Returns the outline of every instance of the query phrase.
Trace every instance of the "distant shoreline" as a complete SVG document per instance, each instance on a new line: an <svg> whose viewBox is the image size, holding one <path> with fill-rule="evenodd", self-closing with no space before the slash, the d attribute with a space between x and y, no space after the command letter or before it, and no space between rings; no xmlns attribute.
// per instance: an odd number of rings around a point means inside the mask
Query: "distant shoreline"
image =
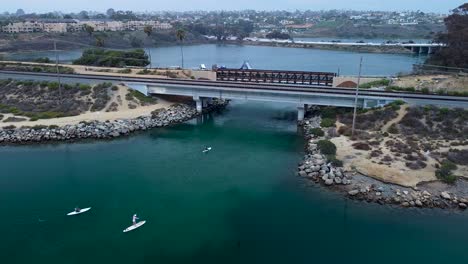
<svg viewBox="0 0 468 264"><path fill-rule="evenodd" d="M53 39L59 38L59 45L58 49L67 51L86 48L87 46L92 47L93 44L91 39L88 35L80 34L72 34L64 36L44 35L32 35L22 35L19 39L9 38L5 37L0 45L0 55L4 56L10 53L23 53L43 51L53 51L52 47ZM184 41L184 45L218 44L226 44L250 46L268 46L275 47L298 48L345 51L356 52L374 53L397 54L411 54L412 52L402 47L386 46L369 46L365 45L361 46L327 45L322 45L315 43L290 43L268 42L246 41L230 40L220 41L207 39L201 36ZM153 45L148 45L148 43L142 43L142 46L133 46L122 39L118 39L111 34L106 41L103 48L114 49L126 49L168 47L179 45L177 42L169 41L158 43L157 40L153 40ZM345 38L336 38L337 41Z"/></svg>

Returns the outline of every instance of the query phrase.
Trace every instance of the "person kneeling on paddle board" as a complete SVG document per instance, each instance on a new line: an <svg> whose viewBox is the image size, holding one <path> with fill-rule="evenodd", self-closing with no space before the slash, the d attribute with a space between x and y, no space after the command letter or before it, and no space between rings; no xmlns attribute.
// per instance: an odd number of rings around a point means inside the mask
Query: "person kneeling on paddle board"
<svg viewBox="0 0 468 264"><path fill-rule="evenodd" d="M137 224L137 220L139 219L137 216L137 214L134 214L132 219L133 225L136 225Z"/></svg>
<svg viewBox="0 0 468 264"><path fill-rule="evenodd" d="M75 207L75 212L78 213L82 210L78 207Z"/></svg>

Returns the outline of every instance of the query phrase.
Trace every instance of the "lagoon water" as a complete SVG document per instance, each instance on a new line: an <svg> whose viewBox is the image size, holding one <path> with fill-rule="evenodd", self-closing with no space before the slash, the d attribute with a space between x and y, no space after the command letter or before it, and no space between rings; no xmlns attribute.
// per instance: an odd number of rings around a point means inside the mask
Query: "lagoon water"
<svg viewBox="0 0 468 264"><path fill-rule="evenodd" d="M438 210L411 210L347 201L340 195L310 184L295 175L295 170L303 154L303 139L297 132L294 106L237 101L231 104L226 110L168 128L156 129L112 141L90 141L65 144L26 146L4 146L0 148L0 225L2 229L0 244L0 263L30 264L99 263L334 263L468 263L468 216L467 212L451 213ZM148 223L136 231L123 234L122 230L131 224L131 217L135 212ZM73 217L64 216L76 206L93 207L90 212ZM204 146L212 146L214 150L206 154L200 153Z"/></svg>
<svg viewBox="0 0 468 264"><path fill-rule="evenodd" d="M363 75L384 76L395 75L401 72L408 72L412 71L412 65L424 62L427 57L423 55L362 53L345 51L338 51L311 49L258 46L226 45L205 44L201 45L184 46L185 61L183 65L187 68L196 68L203 64L210 68L213 64L223 65L232 68L240 68L244 61L248 60L253 67L259 69L273 69L338 72L345 75L357 75L360 57L363 56ZM179 46L148 48L151 53L153 67L181 66L181 52ZM42 57L49 57L55 61L55 54L48 50L43 52L8 54L6 59L25 60ZM69 63L81 55L82 50L64 51L59 52L60 62Z"/></svg>

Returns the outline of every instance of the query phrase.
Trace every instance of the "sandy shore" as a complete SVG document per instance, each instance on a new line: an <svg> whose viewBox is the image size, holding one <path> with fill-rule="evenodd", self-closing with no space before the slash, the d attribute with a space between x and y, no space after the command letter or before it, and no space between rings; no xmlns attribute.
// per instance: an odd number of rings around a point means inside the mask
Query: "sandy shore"
<svg viewBox="0 0 468 264"><path fill-rule="evenodd" d="M53 125L61 126L73 124L77 124L84 121L89 121L93 120L100 121L104 122L108 120L131 119L136 118L142 116L150 116L152 111L163 108L167 108L172 105L172 103L164 101L165 102L159 101L158 104L149 106L141 106L136 109L131 109L121 110L114 112L87 112L77 116L64 117L60 118L47 119L43 119L35 121L11 122L1 122L0 127L14 125L18 127L21 126L29 126L44 125L48 126ZM5 114L5 118L13 115L9 114Z"/></svg>

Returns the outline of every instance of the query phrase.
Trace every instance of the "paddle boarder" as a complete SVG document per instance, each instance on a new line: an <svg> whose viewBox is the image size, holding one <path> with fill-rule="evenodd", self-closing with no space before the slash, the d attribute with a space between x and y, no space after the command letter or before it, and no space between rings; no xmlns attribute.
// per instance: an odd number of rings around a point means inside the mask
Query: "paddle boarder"
<svg viewBox="0 0 468 264"><path fill-rule="evenodd" d="M134 214L132 218L133 225L136 225L137 224L137 220L139 219L137 216L137 214Z"/></svg>

